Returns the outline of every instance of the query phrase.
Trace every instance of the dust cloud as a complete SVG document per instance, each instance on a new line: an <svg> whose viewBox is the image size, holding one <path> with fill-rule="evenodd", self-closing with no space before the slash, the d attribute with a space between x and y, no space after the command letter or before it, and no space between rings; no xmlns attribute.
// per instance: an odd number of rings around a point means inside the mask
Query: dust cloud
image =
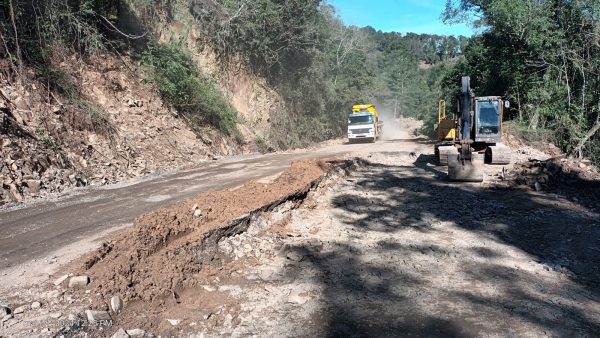
<svg viewBox="0 0 600 338"><path fill-rule="evenodd" d="M411 137L409 134L408 128L402 123L402 119L398 116L398 118L395 117L393 107L387 107L383 105L376 105L376 108L379 114L380 118L383 122L383 132L382 139L387 141L394 140L406 139Z"/></svg>

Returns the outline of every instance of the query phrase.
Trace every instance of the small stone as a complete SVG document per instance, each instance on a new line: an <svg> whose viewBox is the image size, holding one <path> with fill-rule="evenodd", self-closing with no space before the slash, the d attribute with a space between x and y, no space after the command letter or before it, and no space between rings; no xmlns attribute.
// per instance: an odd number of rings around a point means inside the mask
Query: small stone
<svg viewBox="0 0 600 338"><path fill-rule="evenodd" d="M28 188L30 193L34 194L38 194L40 192L41 186L41 181L35 180L29 180L25 181L25 185L26 184Z"/></svg>
<svg viewBox="0 0 600 338"><path fill-rule="evenodd" d="M131 337L143 337L146 333L144 330L140 329L131 329L126 331L126 333Z"/></svg>
<svg viewBox="0 0 600 338"><path fill-rule="evenodd" d="M26 308L26 306L22 306L15 308L13 312L15 314L20 314L25 312Z"/></svg>
<svg viewBox="0 0 600 338"><path fill-rule="evenodd" d="M120 313L123 307L123 302L121 298L117 295L116 295L111 298L110 303L111 308L114 313Z"/></svg>
<svg viewBox="0 0 600 338"><path fill-rule="evenodd" d="M54 319L58 319L58 318L62 317L62 313L51 313L49 316Z"/></svg>
<svg viewBox="0 0 600 338"><path fill-rule="evenodd" d="M12 314L8 314L4 316L3 316L1 320L0 321L1 322L3 323L13 318L13 315Z"/></svg>
<svg viewBox="0 0 600 338"><path fill-rule="evenodd" d="M175 319L167 319L167 320L172 326L176 326L180 324L181 322L181 320Z"/></svg>
<svg viewBox="0 0 600 338"><path fill-rule="evenodd" d="M192 211L194 211L198 209L198 204L194 204L193 208L192 206Z"/></svg>
<svg viewBox="0 0 600 338"><path fill-rule="evenodd" d="M31 309L39 309L41 307L41 303L36 301L37 302L33 302L31 305Z"/></svg>
<svg viewBox="0 0 600 338"><path fill-rule="evenodd" d="M46 294L46 298L58 298L63 295L63 292L60 290L51 290Z"/></svg>
<svg viewBox="0 0 600 338"><path fill-rule="evenodd" d="M203 285L203 287L202 285L203 289L209 292L213 292L216 291L216 288L213 287L208 285Z"/></svg>
<svg viewBox="0 0 600 338"><path fill-rule="evenodd" d="M286 254L286 258L291 260L293 261L300 262L305 257L300 254L294 251L291 251Z"/></svg>
<svg viewBox="0 0 600 338"><path fill-rule="evenodd" d="M540 192L541 190L542 192L542 187L540 183L539 182L535 182L534 186L536 191Z"/></svg>
<svg viewBox="0 0 600 338"><path fill-rule="evenodd" d="M113 338L127 338L131 337L129 335L124 329L120 328L110 337Z"/></svg>
<svg viewBox="0 0 600 338"><path fill-rule="evenodd" d="M310 300L310 297L301 295L299 292L292 292L292 293L288 298L288 303L302 305L306 303Z"/></svg>
<svg viewBox="0 0 600 338"><path fill-rule="evenodd" d="M202 216L202 210L198 209L197 208L194 212L194 217L197 217L195 218Z"/></svg>
<svg viewBox="0 0 600 338"><path fill-rule="evenodd" d="M75 276L77 277L72 277L69 281L69 288L83 288L87 286L89 284L90 280L88 276Z"/></svg>
<svg viewBox="0 0 600 338"><path fill-rule="evenodd" d="M54 285L57 286L61 285L69 276L68 274L66 275L64 275L60 277L53 282Z"/></svg>
<svg viewBox="0 0 600 338"><path fill-rule="evenodd" d="M89 322L106 321L107 321L111 319L110 314L106 311L105 311L86 310L85 312L87 318Z"/></svg>

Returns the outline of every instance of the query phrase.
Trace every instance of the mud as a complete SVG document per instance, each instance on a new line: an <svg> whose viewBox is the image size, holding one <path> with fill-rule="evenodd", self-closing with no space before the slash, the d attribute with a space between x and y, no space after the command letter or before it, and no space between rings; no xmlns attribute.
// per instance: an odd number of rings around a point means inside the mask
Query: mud
<svg viewBox="0 0 600 338"><path fill-rule="evenodd" d="M290 168L269 183L254 181L237 188L221 191L203 193L181 204L159 209L137 218L132 229L124 233L114 240L103 245L99 252L86 260L82 273L89 274L93 281L91 287L101 295L120 294L125 301L140 299L146 301L153 301L160 297L169 297L173 292L196 285L192 276L201 270L206 258L201 256L203 242L211 231L223 226L235 219L276 201L283 199L298 191L306 189L326 172L328 164L318 161L300 161L292 164Z"/></svg>

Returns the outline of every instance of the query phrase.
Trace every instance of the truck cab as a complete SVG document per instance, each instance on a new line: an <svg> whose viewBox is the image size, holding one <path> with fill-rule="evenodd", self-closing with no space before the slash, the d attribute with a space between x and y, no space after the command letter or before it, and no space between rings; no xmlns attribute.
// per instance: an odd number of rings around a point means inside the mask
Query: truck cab
<svg viewBox="0 0 600 338"><path fill-rule="evenodd" d="M351 142L362 140L373 142L381 136L381 127L382 123L379 119L378 114L374 106L370 104L365 104L363 105L357 105L353 106L353 111L348 116L348 140Z"/></svg>

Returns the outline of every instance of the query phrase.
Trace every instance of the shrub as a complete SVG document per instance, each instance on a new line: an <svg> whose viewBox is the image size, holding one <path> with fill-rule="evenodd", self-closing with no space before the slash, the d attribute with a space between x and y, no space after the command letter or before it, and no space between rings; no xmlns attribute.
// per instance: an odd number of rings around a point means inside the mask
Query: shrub
<svg viewBox="0 0 600 338"><path fill-rule="evenodd" d="M179 46L171 44L151 44L142 57L142 62L148 66L152 82L156 83L160 94L164 101L177 110L179 114L183 114L196 132L200 132L202 125L210 125L236 138L238 142L242 141L237 125L237 113L228 100L212 80L201 74L194 64L190 55Z"/></svg>

